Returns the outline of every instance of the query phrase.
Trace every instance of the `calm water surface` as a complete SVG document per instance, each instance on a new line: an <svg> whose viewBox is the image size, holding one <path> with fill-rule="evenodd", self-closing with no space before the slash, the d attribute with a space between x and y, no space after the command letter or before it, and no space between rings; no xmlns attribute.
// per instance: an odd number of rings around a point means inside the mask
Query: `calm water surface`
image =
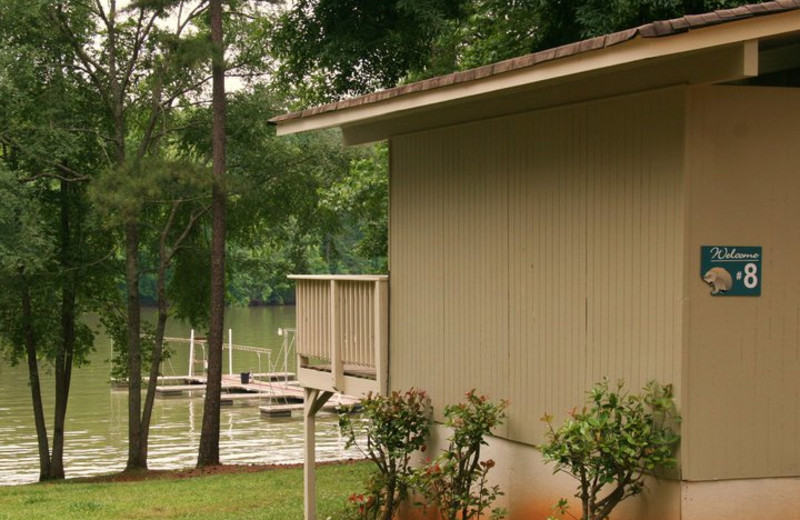
<svg viewBox="0 0 800 520"><path fill-rule="evenodd" d="M113 390L109 386L111 346L109 339L100 330L90 364L74 371L66 422L65 462L67 477L91 476L123 469L127 458L127 391ZM220 452L222 463L296 463L302 461L303 424L300 415L281 419L261 419L257 401L235 401L235 405L222 408ZM24 484L38 481L38 455L26 366L11 366L0 358L0 485ZM150 469L173 469L195 465L200 434L203 406L202 392L195 392L194 397L156 398L151 429L149 464ZM232 328L234 344L267 347L273 352L271 360L265 355L234 351L233 371L267 371L270 363L276 363L283 338L276 334L277 328L294 328L295 310L293 306L259 308L237 308L226 311L226 328ZM320 461L360 456L357 452L345 451L333 416L321 412L317 421L317 456ZM162 367L165 375L186 375L188 367L188 344L175 344L173 358ZM43 374L48 427L52 427L52 409L53 395L52 374ZM190 326L174 322L168 326L167 336L188 338ZM224 354L224 372L228 373L227 349ZM145 316L155 316L151 310L145 310ZM294 360L290 355L290 371Z"/></svg>

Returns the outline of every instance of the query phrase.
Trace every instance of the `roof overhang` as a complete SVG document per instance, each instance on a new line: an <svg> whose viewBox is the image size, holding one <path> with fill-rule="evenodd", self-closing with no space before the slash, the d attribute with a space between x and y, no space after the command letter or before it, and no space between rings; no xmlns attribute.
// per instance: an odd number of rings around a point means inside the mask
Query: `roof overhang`
<svg viewBox="0 0 800 520"><path fill-rule="evenodd" d="M736 81L763 74L767 68L776 69L798 60L798 39L786 37L800 33L800 10L792 10L764 16L734 21L655 38L635 37L614 45L583 51L514 69L512 59L507 71L480 73L488 68L476 69L479 74L459 73L310 110L273 119L279 135L336 127L341 128L345 144L354 145L386 139L390 136L561 105L683 84L703 84ZM782 45L760 45L765 41L780 41Z"/></svg>

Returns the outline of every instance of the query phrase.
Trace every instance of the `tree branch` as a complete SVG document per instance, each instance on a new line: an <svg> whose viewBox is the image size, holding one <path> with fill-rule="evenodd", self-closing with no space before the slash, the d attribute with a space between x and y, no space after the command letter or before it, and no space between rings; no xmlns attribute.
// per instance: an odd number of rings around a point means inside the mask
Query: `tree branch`
<svg viewBox="0 0 800 520"><path fill-rule="evenodd" d="M191 215L189 221L180 236L176 239L168 256L166 261L171 262L177 252L181 247L182 242L186 239L196 223L202 215L208 212L210 208L210 204L209 206L205 206ZM177 209L177 206L173 207Z"/></svg>
<svg viewBox="0 0 800 520"><path fill-rule="evenodd" d="M161 102L162 92L161 78L157 78L152 94L153 98L150 117L144 131L144 135L141 141L138 152L138 157L141 158L145 155L153 142L153 135L156 126L163 112L163 106Z"/></svg>
<svg viewBox="0 0 800 520"><path fill-rule="evenodd" d="M69 42L83 66L84 71L88 74L91 81L102 95L106 98L105 101L108 102L108 91L107 86L103 84L98 74L108 76L107 71L96 61L92 58L80 44L76 35L71 29L63 12L59 7L55 11L55 16L50 15L51 20L55 23L61 33Z"/></svg>
<svg viewBox="0 0 800 520"><path fill-rule="evenodd" d="M178 22L176 35L180 36L188 24L193 20L202 14L207 8L208 0L203 0L188 14L186 19L182 22L178 18ZM181 4L181 9L182 11L183 2Z"/></svg>
<svg viewBox="0 0 800 520"><path fill-rule="evenodd" d="M171 93L169 97L164 99L160 105L165 108L170 106L177 98L194 90L196 90L204 84L209 82L212 78L210 75L205 77L194 83L188 85L176 91Z"/></svg>
<svg viewBox="0 0 800 520"><path fill-rule="evenodd" d="M24 155L41 161L60 172L71 177L62 176L55 173L41 173L21 179L20 182L30 182L42 178L52 178L62 180L68 182L73 182L86 181L91 180L89 176L76 171L59 162L49 159L37 156L29 152L22 146L12 138L0 134L0 142L17 150Z"/></svg>
<svg viewBox="0 0 800 520"><path fill-rule="evenodd" d="M125 67L125 76L123 77L122 90L126 91L133 75L133 71L138 59L145 40L152 30L158 13L153 13L148 22L146 27L142 30L142 23L144 19L145 10L140 8L139 15L137 22L136 35L134 39L134 46L131 53L131 57Z"/></svg>
<svg viewBox="0 0 800 520"><path fill-rule="evenodd" d="M92 10L103 22L107 30L111 31L111 25L109 20L105 13L104 8L100 0L95 0L95 4L98 10Z"/></svg>

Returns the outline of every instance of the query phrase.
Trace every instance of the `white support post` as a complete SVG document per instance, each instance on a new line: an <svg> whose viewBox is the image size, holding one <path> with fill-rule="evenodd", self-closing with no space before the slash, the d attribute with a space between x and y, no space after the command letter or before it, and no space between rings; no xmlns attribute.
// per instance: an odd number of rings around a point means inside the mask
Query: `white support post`
<svg viewBox="0 0 800 520"><path fill-rule="evenodd" d="M193 376L194 356L194 341L195 333L194 329L191 329L190 337L189 360L188 376L191 377Z"/></svg>
<svg viewBox="0 0 800 520"><path fill-rule="evenodd" d="M316 462L315 453L315 415L311 413L313 404L319 392L318 390L309 388L304 388L304 433L305 437L304 448L304 520L316 520L316 483L315 466Z"/></svg>
<svg viewBox="0 0 800 520"><path fill-rule="evenodd" d="M229 339L228 343L229 353L229 375L232 376L233 374L233 352L232 333L232 329L229 328Z"/></svg>
<svg viewBox="0 0 800 520"><path fill-rule="evenodd" d="M340 323L339 316L338 287L335 279L330 281L330 330L331 352L331 373L333 381L332 385L337 391L341 391L344 387L344 370L341 352Z"/></svg>
<svg viewBox="0 0 800 520"><path fill-rule="evenodd" d="M332 393L306 387L304 391L304 450L305 454L304 461L304 520L316 520L316 476L315 471L316 467L315 438L315 418L316 414L328 400Z"/></svg>

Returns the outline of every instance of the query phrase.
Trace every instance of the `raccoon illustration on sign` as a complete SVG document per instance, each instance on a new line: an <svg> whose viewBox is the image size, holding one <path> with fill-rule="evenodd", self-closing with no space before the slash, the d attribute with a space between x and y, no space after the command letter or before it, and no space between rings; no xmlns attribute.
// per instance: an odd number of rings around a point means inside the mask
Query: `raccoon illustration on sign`
<svg viewBox="0 0 800 520"><path fill-rule="evenodd" d="M712 290L711 294L716 295L722 292L726 292L732 288L733 284L733 280L731 275L725 268L719 267L713 267L706 272L703 277L703 280L711 286Z"/></svg>

